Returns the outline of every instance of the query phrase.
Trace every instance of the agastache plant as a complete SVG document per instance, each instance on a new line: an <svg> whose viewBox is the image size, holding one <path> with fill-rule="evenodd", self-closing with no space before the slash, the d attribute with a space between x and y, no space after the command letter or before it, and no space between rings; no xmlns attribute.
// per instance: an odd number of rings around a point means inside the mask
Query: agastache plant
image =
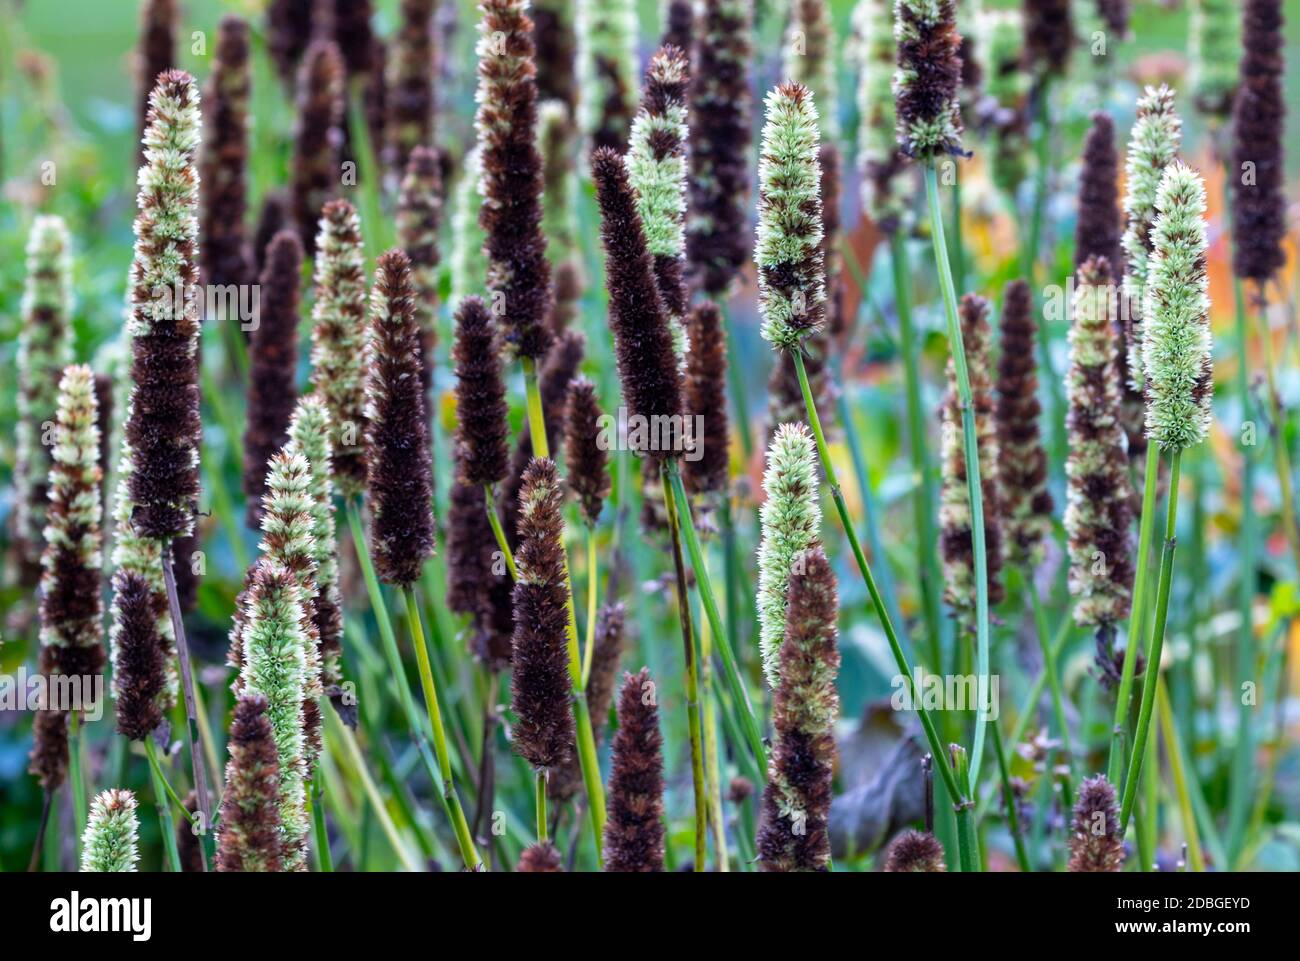
<svg viewBox="0 0 1300 961"><path fill-rule="evenodd" d="M315 262L315 300L312 313L312 387L325 403L330 419L332 468L335 483L344 498L356 498L364 489L366 479L364 378L369 356L369 332L366 320L367 296L361 231L357 212L347 201L337 200L326 204L322 215Z"/></svg>
<svg viewBox="0 0 1300 961"><path fill-rule="evenodd" d="M894 30L897 55L897 67L893 82L900 149L914 159L932 162L936 157L961 153L962 123L957 94L961 78L960 39L956 27L953 0L896 0Z"/></svg>
<svg viewBox="0 0 1300 961"><path fill-rule="evenodd" d="M345 96L345 68L337 46L331 42L314 42L307 51L298 79L297 106L290 171L293 213L300 239L307 254L313 254L322 207L336 191L340 176L339 160L343 139Z"/></svg>
<svg viewBox="0 0 1300 961"><path fill-rule="evenodd" d="M941 873L947 870L944 858L943 846L931 833L908 829L899 834L890 845L883 870L888 873Z"/></svg>
<svg viewBox="0 0 1300 961"><path fill-rule="evenodd" d="M269 703L266 697L258 694L240 697L235 705L228 744L230 756L226 766L226 785L221 807L220 827L217 838L216 870L224 872L273 872L281 870L281 849L279 796L280 772L278 753L271 722L267 716Z"/></svg>
<svg viewBox="0 0 1300 961"><path fill-rule="evenodd" d="M438 235L442 214L442 189L441 170L437 152L422 145L412 149L398 197L396 220L397 243L404 249L412 263L412 277L417 296L417 319L420 330L421 379L429 403L433 380L434 350L437 338L438 267L440 262Z"/></svg>
<svg viewBox="0 0 1300 961"><path fill-rule="evenodd" d="M202 235L204 242L201 252L201 274L206 284L215 286L242 285L253 282L245 225L248 183L250 68L250 35L248 22L231 14L220 22L212 70L204 94L207 135L203 148L200 175ZM234 318L226 317L224 321L229 324Z"/></svg>
<svg viewBox="0 0 1300 961"><path fill-rule="evenodd" d="M655 686L648 669L643 668L636 674L625 674L620 692L618 710L619 725L613 744L609 816L605 831L606 870L610 872L658 872L664 869L663 778L662 737L660 733Z"/></svg>
<svg viewBox="0 0 1300 961"><path fill-rule="evenodd" d="M177 32L180 13L178 0L144 0L140 8L140 42L135 54L137 145L141 141L150 123L149 115L152 93L161 75L177 65ZM137 163L144 163L144 153L142 149L137 152Z"/></svg>
<svg viewBox="0 0 1300 961"><path fill-rule="evenodd" d="M801 83L810 90L815 101L823 107L822 127L825 138L833 142L839 133L834 108L838 100L836 69L837 62L834 27L829 3L825 0L791 0L790 16L783 42L782 77L786 80Z"/></svg>
<svg viewBox="0 0 1300 961"><path fill-rule="evenodd" d="M573 4L566 0L537 0L533 3L534 41L536 49L537 77L539 96L542 101L555 101L562 104L568 120L572 122L578 99L575 77L575 66L577 55L577 39L575 34Z"/></svg>
<svg viewBox="0 0 1300 961"><path fill-rule="evenodd" d="M1238 67L1241 57L1241 25L1239 15L1239 3L1234 0L1192 0L1188 29L1189 71L1188 81L1196 108L1212 122L1221 125L1226 122L1232 111L1238 85Z"/></svg>
<svg viewBox="0 0 1300 961"><path fill-rule="evenodd" d="M399 178L406 169L411 152L418 146L434 145L435 123L434 83L437 72L434 30L434 18L438 0L400 0L398 29L389 42L385 79L385 130L384 161L393 178Z"/></svg>
<svg viewBox="0 0 1300 961"><path fill-rule="evenodd" d="M109 789L95 796L90 808L90 815L82 840L81 871L93 873L136 872L139 859L138 840L139 826L136 813L137 803L133 792L123 789Z"/></svg>
<svg viewBox="0 0 1300 961"><path fill-rule="evenodd" d="M896 135L896 120L892 86L896 59L893 33L892 4L889 0L860 0L854 9L855 47L858 71L857 102L859 116L857 161L861 177L861 206L880 229L891 234L900 227L909 203L902 173L907 160L899 151Z"/></svg>
<svg viewBox="0 0 1300 961"><path fill-rule="evenodd" d="M17 460L14 472L14 534L25 569L23 580L34 584L39 574L47 500L47 483L51 460L51 447L44 442L50 425L55 424L59 378L65 366L71 362L71 274L70 239L64 220L54 215L41 215L34 220L26 249L26 277L21 304L22 324L19 331L16 365L18 383L17 404L18 418L15 441Z"/></svg>
<svg viewBox="0 0 1300 961"><path fill-rule="evenodd" d="M1073 873L1088 872L1118 872L1122 869L1125 853L1115 788L1103 774L1083 781L1073 810L1069 843L1070 855L1067 870Z"/></svg>

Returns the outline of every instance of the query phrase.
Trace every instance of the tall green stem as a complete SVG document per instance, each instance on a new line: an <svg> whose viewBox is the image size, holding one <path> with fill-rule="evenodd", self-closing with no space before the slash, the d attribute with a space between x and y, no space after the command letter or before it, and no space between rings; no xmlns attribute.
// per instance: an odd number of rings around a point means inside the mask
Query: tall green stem
<svg viewBox="0 0 1300 961"><path fill-rule="evenodd" d="M545 769L535 771L535 817L536 833L538 844L548 841L547 806L547 775Z"/></svg>
<svg viewBox="0 0 1300 961"><path fill-rule="evenodd" d="M314 833L318 863L318 870L323 873L332 873L334 869L329 843L329 836L325 820L324 797L321 772L318 770L309 787L308 799L311 806Z"/></svg>
<svg viewBox="0 0 1300 961"><path fill-rule="evenodd" d="M74 710L69 711L68 751L69 759L69 787L72 792L75 822L74 827L74 854L79 860L80 854L81 836L88 818L88 806L85 782L85 739L82 729L80 711Z"/></svg>
<svg viewBox="0 0 1300 961"><path fill-rule="evenodd" d="M926 439L926 415L922 405L919 359L920 349L913 322L910 291L911 279L906 247L906 239L899 230L890 235L891 266L904 366L906 407L911 465L916 485L912 496L913 520L916 532L917 567L932 669L942 670L940 586L942 582L936 550L939 541L935 526L937 495Z"/></svg>
<svg viewBox="0 0 1300 961"><path fill-rule="evenodd" d="M435 754L440 770L443 795L451 814L453 826L464 863L469 870L478 870L481 865L455 785L437 691L434 682L418 606L413 589L408 585L403 588L407 620L415 652L432 735Z"/></svg>
<svg viewBox="0 0 1300 961"><path fill-rule="evenodd" d="M1016 799L1012 788L1009 770L998 724L994 722L990 729L1001 781L1005 806L1007 811L1008 829L1012 837L1017 861L1022 872L1029 873L1032 869L1025 848L1019 821Z"/></svg>
<svg viewBox="0 0 1300 961"><path fill-rule="evenodd" d="M1189 790L1183 755L1179 742L1170 701L1163 678L1157 678L1157 702L1159 716L1171 773L1179 805L1179 810L1188 851L1188 865L1193 872L1204 872L1205 864L1200 842L1197 822Z"/></svg>
<svg viewBox="0 0 1300 961"><path fill-rule="evenodd" d="M1154 525L1158 486L1159 462L1159 447L1153 440L1147 447L1141 514L1139 525L1137 562L1124 660L1117 696L1108 763L1108 778L1113 785L1119 786L1124 756L1125 734L1128 726L1131 695L1135 676L1138 646L1144 632L1149 557Z"/></svg>
<svg viewBox="0 0 1300 961"><path fill-rule="evenodd" d="M695 871L704 872L707 853L707 818L708 804L705 781L699 688L699 668L692 627L691 611L675 501L668 485L662 485L673 557L679 621L684 649L686 702L691 759L693 797L694 801Z"/></svg>
<svg viewBox="0 0 1300 961"><path fill-rule="evenodd" d="M1120 822L1120 834L1126 830L1133 807L1143 764L1157 687L1168 610L1173 558L1176 545L1176 526L1178 491L1182 450L1175 450L1171 456L1170 482L1164 541L1157 592L1155 622L1147 651L1144 683L1133 747L1125 780ZM1158 452L1157 445L1153 442L1148 451Z"/></svg>
<svg viewBox="0 0 1300 961"><path fill-rule="evenodd" d="M970 772L965 749L953 743L950 747L953 761L952 765L956 782L962 786L961 794L954 790L951 796L962 799L955 802L958 837L959 861L961 873L974 873L980 870L979 842L974 819L974 805L970 799Z"/></svg>
<svg viewBox="0 0 1300 961"><path fill-rule="evenodd" d="M147 736L143 742L150 769L151 781L164 849L169 867L172 872L178 873L182 871L177 842L175 824L170 808L169 788L158 761L156 749L152 736Z"/></svg>
<svg viewBox="0 0 1300 961"><path fill-rule="evenodd" d="M509 573L513 582L518 580L518 573L514 558L497 512L495 502L495 497L492 485L484 485L485 506L491 528Z"/></svg>
<svg viewBox="0 0 1300 961"><path fill-rule="evenodd" d="M983 499L972 393L958 312L957 296L949 263L935 165L931 163L923 167L932 233L932 241L945 309L950 347L956 377L963 431L963 452L971 517L971 526L976 586L977 674L980 703L986 703L989 686L990 653L988 581ZM971 784L978 784L987 720L986 712L978 712L970 760Z"/></svg>

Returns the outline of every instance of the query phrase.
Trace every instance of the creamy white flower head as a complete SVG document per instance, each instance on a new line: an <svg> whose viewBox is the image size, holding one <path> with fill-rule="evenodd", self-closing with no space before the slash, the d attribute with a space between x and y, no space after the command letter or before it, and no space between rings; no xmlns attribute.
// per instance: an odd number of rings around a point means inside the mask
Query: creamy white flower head
<svg viewBox="0 0 1300 961"><path fill-rule="evenodd" d="M1179 451L1204 441L1210 424L1213 381L1206 258L1207 242L1205 189L1201 176L1178 160L1166 169L1156 195L1157 218L1152 233L1153 253L1148 263L1143 348L1148 400L1146 425L1148 436L1169 451Z"/></svg>
<svg viewBox="0 0 1300 961"><path fill-rule="evenodd" d="M136 872L138 859L138 826L136 798L131 791L123 789L111 789L100 793L93 799L82 841L81 871L91 873L109 872L122 873Z"/></svg>
<svg viewBox="0 0 1300 961"><path fill-rule="evenodd" d="M757 597L760 633L760 648L765 676L775 690L779 673L779 655L785 632L787 608L787 590L791 575L805 560L806 552L819 541L821 521L818 468L814 441L807 427L799 422L778 426L768 451L768 463L763 483L767 498L760 511L762 537L758 553L759 584Z"/></svg>

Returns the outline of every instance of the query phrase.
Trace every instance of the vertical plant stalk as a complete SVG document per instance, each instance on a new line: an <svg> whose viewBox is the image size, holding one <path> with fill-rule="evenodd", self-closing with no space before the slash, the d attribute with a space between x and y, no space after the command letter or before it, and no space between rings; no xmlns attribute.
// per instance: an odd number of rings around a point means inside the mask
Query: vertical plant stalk
<svg viewBox="0 0 1300 961"><path fill-rule="evenodd" d="M308 803L311 813L318 860L318 870L323 873L333 873L334 869L332 856L329 845L329 837L325 820L324 795L321 772L318 770L315 777L308 788Z"/></svg>
<svg viewBox="0 0 1300 961"><path fill-rule="evenodd" d="M1137 565L1135 571L1132 603L1125 657L1117 698L1111 741L1107 778L1112 784L1119 785L1124 757L1124 745L1129 716L1131 695L1136 671L1137 647L1143 634L1146 611L1148 569L1157 500L1159 450L1149 444L1147 449L1141 515L1139 524Z"/></svg>
<svg viewBox="0 0 1300 961"><path fill-rule="evenodd" d="M536 835L538 844L543 844L548 841L547 796L547 774L544 769L540 769L535 772L535 813Z"/></svg>
<svg viewBox="0 0 1300 961"><path fill-rule="evenodd" d="M171 872L181 873L182 869L177 845L175 823L170 809L169 788L159 763L154 738L148 735L143 742L150 769L151 782L168 868ZM207 858L203 858L205 872Z"/></svg>
<svg viewBox="0 0 1300 961"><path fill-rule="evenodd" d="M960 871L964 873L974 873L980 870L979 842L975 822L974 804L970 799L970 771L965 749L953 743L950 748L954 781L962 788L960 793L953 791L952 796L959 799L954 804L957 824ZM946 762L941 759L940 768L942 773Z"/></svg>
<svg viewBox="0 0 1300 961"><path fill-rule="evenodd" d="M477 872L482 863L476 850L455 785L438 696L431 669L426 641L413 588L409 584L402 587L408 624L416 654L421 684L425 699L444 800L449 810L461 855L467 869Z"/></svg>
<svg viewBox="0 0 1300 961"><path fill-rule="evenodd" d="M686 671L685 677L694 806L695 858L694 871L704 872L707 853L707 823L708 801L705 782L701 719L698 654L692 629L691 612L676 505L668 485L663 485L663 494L672 547L679 620L682 636Z"/></svg>
<svg viewBox="0 0 1300 961"><path fill-rule="evenodd" d="M971 385L957 312L957 297L948 258L935 164L928 163L923 167L932 233L932 241L945 307L949 342L957 380L958 398L962 413L963 455L966 467L967 489L970 505L976 589L977 670L979 703L986 703L989 686L989 622L988 567L985 538L984 508L979 466ZM974 740L970 760L971 784L978 784L987 720L986 712L977 712Z"/></svg>
<svg viewBox="0 0 1300 961"><path fill-rule="evenodd" d="M1193 872L1202 873L1206 870L1200 842L1196 817L1192 806L1181 748L1177 741L1178 735L1168 693L1163 678L1158 678L1157 683L1157 706L1172 778L1174 783L1187 849L1187 864Z"/></svg>
<svg viewBox="0 0 1300 961"><path fill-rule="evenodd" d="M919 485L912 497L913 517L917 533L918 570L921 574L920 589L933 670L939 670L942 664L941 637L940 576L935 547L940 541L933 521L937 511L937 495L926 441L925 414L922 408L919 351L911 309L910 282L905 235L896 229L890 236L891 265L903 356L910 459Z"/></svg>
<svg viewBox="0 0 1300 961"><path fill-rule="evenodd" d="M991 727L993 743L1001 781L1004 801L1007 810L1008 830L1012 837L1017 862L1022 872L1031 873L1032 869L1025 848L1020 826L1015 796L1010 781L1010 775L999 727L995 722Z"/></svg>
<svg viewBox="0 0 1300 961"><path fill-rule="evenodd" d="M604 788L601 779L589 706L583 684L582 659L578 637L572 591L572 580L569 574L566 552L565 575L568 609L567 633L570 674L575 701L573 706L578 757L588 802L588 811L595 838L598 861L604 862L601 854L606 814ZM534 457L550 457L544 414L535 361L526 355L520 357L525 379L527 414Z"/></svg>
<svg viewBox="0 0 1300 961"><path fill-rule="evenodd" d="M1169 490L1164 539L1156 597L1155 620L1146 655L1146 672L1134 741L1125 779L1120 821L1120 834L1126 829L1135 802L1138 784L1142 770L1159 675L1159 668L1167 619L1173 557L1176 545L1177 492L1180 472L1182 451L1176 448L1171 454ZM1159 445L1153 440L1149 448L1149 456L1158 456Z"/></svg>
<svg viewBox="0 0 1300 961"><path fill-rule="evenodd" d="M162 567L171 620L174 632L176 650L180 666L181 684L187 721L186 736L196 794L205 829L212 823L212 809L205 765L201 751L201 737L194 691L194 680L187 639L174 577L171 543L165 543L162 548ZM203 862L204 872L208 871L206 857Z"/></svg>
<svg viewBox="0 0 1300 961"><path fill-rule="evenodd" d="M1043 661L1043 672L1051 695L1054 717L1070 771L1065 784L1065 795L1068 800L1071 795L1069 780L1074 770L1074 757L1065 710L1065 700L1058 669L1057 656L1052 646L1046 615L1038 588L1030 571L1026 570L1022 574L1035 624L1035 631Z"/></svg>

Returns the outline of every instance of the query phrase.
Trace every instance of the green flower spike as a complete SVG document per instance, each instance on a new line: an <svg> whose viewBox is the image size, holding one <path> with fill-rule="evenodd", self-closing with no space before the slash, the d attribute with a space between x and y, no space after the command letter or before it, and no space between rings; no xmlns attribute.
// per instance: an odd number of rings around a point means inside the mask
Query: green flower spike
<svg viewBox="0 0 1300 961"><path fill-rule="evenodd" d="M110 789L99 794L93 799L86 828L83 834L81 872L136 872L138 859L138 821L136 813L137 803L133 792L122 789Z"/></svg>

